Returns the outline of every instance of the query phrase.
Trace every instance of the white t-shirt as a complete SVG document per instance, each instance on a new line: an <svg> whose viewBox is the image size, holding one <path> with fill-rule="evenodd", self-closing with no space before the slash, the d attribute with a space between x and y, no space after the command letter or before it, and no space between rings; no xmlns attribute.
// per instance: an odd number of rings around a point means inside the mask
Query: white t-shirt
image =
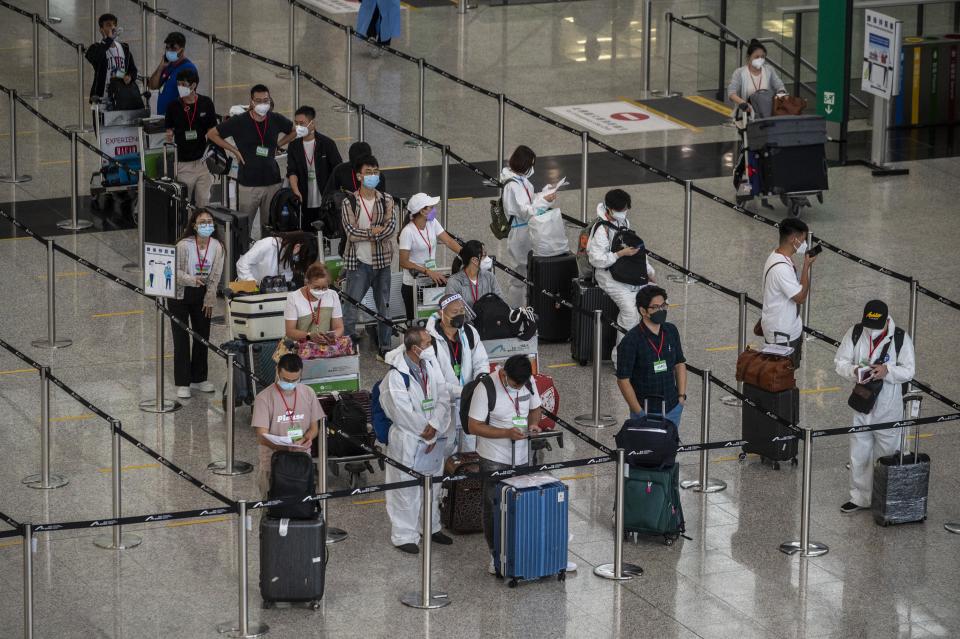
<svg viewBox="0 0 960 639"><path fill-rule="evenodd" d="M205 247L200 248L195 239L190 239L184 240L188 252L187 273L193 276L207 276L210 272L216 255L218 250L218 241L213 238L209 238Z"/></svg>
<svg viewBox="0 0 960 639"><path fill-rule="evenodd" d="M125 53L119 41L115 39L112 45L106 52L107 62L107 77L104 90L104 95L106 95L106 88L110 80L118 75L125 75L126 70L125 65Z"/></svg>
<svg viewBox="0 0 960 639"><path fill-rule="evenodd" d="M513 419L518 416L526 418L529 411L541 407L541 401L532 377L529 384L533 391L526 387L518 391L507 387L502 383L499 374L502 367L498 367L490 376L496 393L495 405L489 415L488 425L498 428L510 429L514 427ZM491 439L477 436L477 452L482 458L504 464L512 464L511 449L513 445L510 439ZM486 387L481 382L475 389L470 404L469 417L482 422L486 422L488 402ZM528 459L527 440L522 440L515 443L515 462L517 466L525 465Z"/></svg>
<svg viewBox="0 0 960 639"><path fill-rule="evenodd" d="M762 323L765 341L769 343L784 342L783 335L774 336L774 332L789 334L791 342L802 335L802 321L799 314L799 306L792 298L803 290L791 259L775 251L767 259L764 266L764 277L762 307Z"/></svg>
<svg viewBox="0 0 960 639"><path fill-rule="evenodd" d="M301 189L301 194L305 194L307 201L306 206L309 208L318 208L321 204L321 197L320 190L317 183L315 168L315 154L316 139L303 142L307 168L307 179L308 183L305 191Z"/></svg>
<svg viewBox="0 0 960 639"><path fill-rule="evenodd" d="M372 227L371 217L374 221L377 216L376 210L377 200L358 197L357 205L359 210L358 221L358 227L361 229L368 229ZM361 240L356 242L356 256L359 261L369 265L373 265L373 245L371 241L367 240Z"/></svg>
<svg viewBox="0 0 960 639"><path fill-rule="evenodd" d="M410 261L421 266L425 266L428 260L437 260L438 235L445 231L437 219L428 222L422 230L418 229L413 222L408 223L401 231L399 237L399 250L410 250L409 257ZM409 270L404 269L403 276L403 283L412 286L415 282L414 276L410 274ZM427 267L434 271L435 267Z"/></svg>
<svg viewBox="0 0 960 639"><path fill-rule="evenodd" d="M300 317L308 315L316 311L318 304L316 300L312 301L308 301L300 289L288 293L284 314L284 320L296 320ZM343 316L341 303L339 297L333 290L327 289L320 298L319 303L319 307L333 307L332 318L340 318Z"/></svg>
<svg viewBox="0 0 960 639"><path fill-rule="evenodd" d="M277 237L269 237L256 241L248 252L239 258L236 264L238 280L253 280L260 282L264 277L282 275L289 283L293 278L293 271L288 267L279 268L279 263L281 240Z"/></svg>

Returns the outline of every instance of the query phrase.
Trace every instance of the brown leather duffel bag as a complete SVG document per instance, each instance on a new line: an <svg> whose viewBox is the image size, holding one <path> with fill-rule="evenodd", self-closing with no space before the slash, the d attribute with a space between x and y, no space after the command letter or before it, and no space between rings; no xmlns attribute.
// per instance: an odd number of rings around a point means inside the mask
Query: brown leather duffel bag
<svg viewBox="0 0 960 639"><path fill-rule="evenodd" d="M789 357L766 354L749 348L738 356L736 368L736 380L753 385L769 392L781 392L796 387L795 369Z"/></svg>
<svg viewBox="0 0 960 639"><path fill-rule="evenodd" d="M785 95L781 96L776 96L773 101L773 116L796 115L801 115L807 107L807 103L806 99L796 96Z"/></svg>

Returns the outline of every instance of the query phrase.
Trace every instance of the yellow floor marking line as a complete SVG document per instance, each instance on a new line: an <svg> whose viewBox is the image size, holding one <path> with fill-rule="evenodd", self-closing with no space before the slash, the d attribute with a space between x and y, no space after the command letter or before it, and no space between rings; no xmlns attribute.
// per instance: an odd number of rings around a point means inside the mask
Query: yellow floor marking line
<svg viewBox="0 0 960 639"><path fill-rule="evenodd" d="M690 95L688 96L683 96L689 101L726 116L730 116L732 112L732 108L718 101L699 95Z"/></svg>
<svg viewBox="0 0 960 639"><path fill-rule="evenodd" d="M85 414L73 415L54 418L50 418L52 422L57 422L80 421L94 418L97 416L91 413L87 413Z"/></svg>
<svg viewBox="0 0 960 639"><path fill-rule="evenodd" d="M619 99L625 102L632 104L637 107L659 117L684 127L694 132L701 133L701 129L693 125L669 115L636 100L625 97L620 97Z"/></svg>
<svg viewBox="0 0 960 639"><path fill-rule="evenodd" d="M576 363L570 362L572 363L565 363L549 365L546 367L551 369L555 368L574 367L579 365Z"/></svg>
<svg viewBox="0 0 960 639"><path fill-rule="evenodd" d="M0 544L0 548L10 547L22 545L22 541L21 539L17 539L12 541L1 543Z"/></svg>
<svg viewBox="0 0 960 639"><path fill-rule="evenodd" d="M351 503L354 505L369 505L374 504L385 503L385 499L382 498L378 499L374 499L358 501L352 501Z"/></svg>
<svg viewBox="0 0 960 639"><path fill-rule="evenodd" d="M243 83L239 84L221 85L216 86L216 90L226 89L245 88L250 86L249 83Z"/></svg>
<svg viewBox="0 0 960 639"><path fill-rule="evenodd" d="M557 478L564 481L572 481L594 477L596 475L592 473L581 473L583 474L578 474L570 476L562 477Z"/></svg>
<svg viewBox="0 0 960 639"><path fill-rule="evenodd" d="M68 160L47 160L45 161L41 161L37 164L40 166L44 166L65 165L71 162Z"/></svg>
<svg viewBox="0 0 960 639"><path fill-rule="evenodd" d="M471 196L467 196L469 197L448 198L448 202L463 201L469 201L475 199Z"/></svg>
<svg viewBox="0 0 960 639"><path fill-rule="evenodd" d="M389 170L399 170L417 168L417 166L413 165L400 165L396 166L380 167L381 172Z"/></svg>
<svg viewBox="0 0 960 639"><path fill-rule="evenodd" d="M5 238L0 239L0 241L14 241L28 239L33 239L29 236L23 236L19 237Z"/></svg>
<svg viewBox="0 0 960 639"><path fill-rule="evenodd" d="M232 521L232 517L211 517L200 520L186 521L177 521L166 524L166 527L170 528L197 525L217 523Z"/></svg>
<svg viewBox="0 0 960 639"><path fill-rule="evenodd" d="M10 375L27 373L32 372L36 372L36 369L30 368L26 368L22 369L16 369L0 371L0 375Z"/></svg>
<svg viewBox="0 0 960 639"><path fill-rule="evenodd" d="M156 464L152 464L130 465L121 467L121 471L134 470L146 469L159 468L160 464L154 463ZM111 473L113 468L107 467L103 468L99 468L98 471L102 473Z"/></svg>
<svg viewBox="0 0 960 639"><path fill-rule="evenodd" d="M75 271L71 272L64 272L56 273L55 277L82 277L91 275L91 272L87 271L79 272L81 271ZM48 278L44 275L36 276L36 279L41 280L45 280Z"/></svg>
<svg viewBox="0 0 960 639"><path fill-rule="evenodd" d="M405 2L401 2L401 7L405 8L408 10L417 10L418 8L408 4Z"/></svg>
<svg viewBox="0 0 960 639"><path fill-rule="evenodd" d="M735 350L738 348L737 345L727 345L729 346L712 347L704 349L708 352L718 352Z"/></svg>
<svg viewBox="0 0 960 639"><path fill-rule="evenodd" d="M714 461L739 461L739 456L728 456L730 457L724 456L726 457L719 457L714 459ZM759 456L752 453L747 455L748 458L755 458Z"/></svg>
<svg viewBox="0 0 960 639"><path fill-rule="evenodd" d="M20 136L36 134L38 130L28 130L26 131L18 131L16 135ZM0 133L0 137L9 137L9 133Z"/></svg>
<svg viewBox="0 0 960 639"><path fill-rule="evenodd" d="M811 394L828 393L840 391L842 389L839 387L820 387L822 388L806 389L799 390L801 394Z"/></svg>
<svg viewBox="0 0 960 639"><path fill-rule="evenodd" d="M137 315L141 315L145 312L142 310L133 310L127 311L114 312L95 314L90 317L94 318L104 318L124 316Z"/></svg>
<svg viewBox="0 0 960 639"><path fill-rule="evenodd" d="M75 71L75 69L65 68L63 69L53 69L42 71L41 70L40 75L57 75L71 73Z"/></svg>

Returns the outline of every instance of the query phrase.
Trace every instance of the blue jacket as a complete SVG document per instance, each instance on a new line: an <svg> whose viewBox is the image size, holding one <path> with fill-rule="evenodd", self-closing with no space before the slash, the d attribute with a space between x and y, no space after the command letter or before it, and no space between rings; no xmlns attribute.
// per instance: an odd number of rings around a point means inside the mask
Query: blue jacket
<svg viewBox="0 0 960 639"><path fill-rule="evenodd" d="M362 0L357 19L356 30L361 36L365 37L370 26L375 7L379 8L380 16L380 22L378 32L378 40L382 42L397 37L401 35L401 9L399 0Z"/></svg>

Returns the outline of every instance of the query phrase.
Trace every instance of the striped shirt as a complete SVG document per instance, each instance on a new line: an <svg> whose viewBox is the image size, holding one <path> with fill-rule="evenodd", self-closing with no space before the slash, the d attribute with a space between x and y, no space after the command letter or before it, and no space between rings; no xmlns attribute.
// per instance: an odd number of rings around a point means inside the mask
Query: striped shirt
<svg viewBox="0 0 960 639"><path fill-rule="evenodd" d="M359 263L357 256L357 243L373 241L371 266L376 269L390 266L393 258L393 239L396 229L396 204L391 195L378 192L374 210L369 212L373 217L370 227L380 226L385 228L375 239L369 228L360 228L359 216L368 214L364 210L359 191L343 199L341 213L342 221L347 240L343 258L343 271L357 270Z"/></svg>

